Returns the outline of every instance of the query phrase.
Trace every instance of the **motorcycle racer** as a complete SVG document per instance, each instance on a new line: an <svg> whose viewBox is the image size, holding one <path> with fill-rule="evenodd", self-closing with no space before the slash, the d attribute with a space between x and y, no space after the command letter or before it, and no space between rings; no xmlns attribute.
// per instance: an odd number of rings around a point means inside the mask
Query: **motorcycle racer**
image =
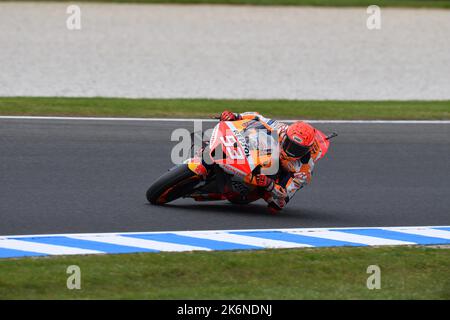
<svg viewBox="0 0 450 320"><path fill-rule="evenodd" d="M276 213L284 207L299 189L310 183L316 159L320 158L320 149L314 147L315 139L315 128L303 121L298 121L290 125L271 119L265 117L256 112L247 112L239 114L226 110L220 116L220 121L255 120L261 122L268 130L277 132L280 146L280 168L275 178L271 178L262 174L251 177L252 179L256 179L256 184L266 190L263 198L268 204L269 209L272 213Z"/></svg>

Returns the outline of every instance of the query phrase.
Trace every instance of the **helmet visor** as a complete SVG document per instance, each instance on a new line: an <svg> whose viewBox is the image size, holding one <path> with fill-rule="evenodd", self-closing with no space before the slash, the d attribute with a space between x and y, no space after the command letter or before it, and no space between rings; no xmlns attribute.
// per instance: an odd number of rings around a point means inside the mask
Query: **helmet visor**
<svg viewBox="0 0 450 320"><path fill-rule="evenodd" d="M282 144L282 147L285 152L289 157L296 158L300 158L307 154L308 153L310 148L306 146L302 146L297 143L290 140L287 134Z"/></svg>

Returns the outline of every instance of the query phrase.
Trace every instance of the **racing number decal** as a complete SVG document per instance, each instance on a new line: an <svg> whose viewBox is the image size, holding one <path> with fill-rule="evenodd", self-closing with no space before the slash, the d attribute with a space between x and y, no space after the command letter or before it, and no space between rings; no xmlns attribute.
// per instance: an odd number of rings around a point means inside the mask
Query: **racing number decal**
<svg viewBox="0 0 450 320"><path fill-rule="evenodd" d="M237 148L235 150L235 145L237 146L237 142L235 137L229 135L224 137L222 135L220 138L221 141L226 148L227 153L232 160L243 160L244 156L241 149Z"/></svg>

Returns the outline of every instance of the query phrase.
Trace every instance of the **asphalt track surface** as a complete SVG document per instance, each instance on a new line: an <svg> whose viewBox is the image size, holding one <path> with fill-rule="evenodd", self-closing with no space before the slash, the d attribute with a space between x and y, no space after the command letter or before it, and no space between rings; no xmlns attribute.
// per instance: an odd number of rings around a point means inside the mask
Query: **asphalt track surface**
<svg viewBox="0 0 450 320"><path fill-rule="evenodd" d="M212 203L198 203L188 199L181 199L162 207L149 205L145 198L145 192L152 182L170 167L170 150L175 143L169 140L173 129L181 127L191 130L194 124L188 122L84 121L49 120L2 120L0 122L0 235L57 233L149 231L306 227L320 227L450 225L450 187L450 124L317 124L317 127L327 132L334 130L341 134L333 142L329 154L317 164L312 184L299 192L282 214L274 217L268 213L263 201L247 206L236 206L224 201Z"/></svg>

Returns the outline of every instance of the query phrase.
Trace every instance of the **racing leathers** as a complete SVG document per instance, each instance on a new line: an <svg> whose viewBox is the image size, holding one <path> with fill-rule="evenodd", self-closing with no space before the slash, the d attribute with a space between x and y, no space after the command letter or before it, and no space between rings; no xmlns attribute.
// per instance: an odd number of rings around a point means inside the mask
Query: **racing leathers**
<svg viewBox="0 0 450 320"><path fill-rule="evenodd" d="M268 203L270 211L275 212L283 208L295 194L298 190L310 183L317 154L312 147L311 150L299 159L295 159L284 157L280 152L280 167L276 177L272 179L262 175L257 176L257 183L260 187L264 187L266 191L263 198ZM226 111L221 116L221 121L248 120L255 120L260 122L270 131L276 131L280 142L282 141L287 129L289 125L272 119L268 119L256 112L246 112L241 114L237 114Z"/></svg>

